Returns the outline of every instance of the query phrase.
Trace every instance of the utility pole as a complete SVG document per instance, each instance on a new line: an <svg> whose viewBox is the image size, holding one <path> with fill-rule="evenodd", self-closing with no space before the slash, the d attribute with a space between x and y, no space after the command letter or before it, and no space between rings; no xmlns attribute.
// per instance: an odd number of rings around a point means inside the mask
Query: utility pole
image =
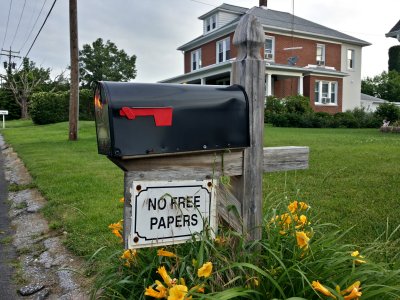
<svg viewBox="0 0 400 300"><path fill-rule="evenodd" d="M79 68L78 61L79 57L78 38L77 11L77 0L69 0L69 11L70 33L70 46L71 68L70 74L71 76L70 92L69 115L69 141L76 141L78 138L78 132L79 110Z"/></svg>
<svg viewBox="0 0 400 300"><path fill-rule="evenodd" d="M2 49L1 50L0 56L7 56L8 58L8 64L5 60L4 65L4 67L7 71L7 75L10 76L11 74L12 69L15 69L16 65L15 62L11 62L12 58L21 58L21 56L15 55L21 53L18 51L12 51L10 46L10 50L6 50Z"/></svg>

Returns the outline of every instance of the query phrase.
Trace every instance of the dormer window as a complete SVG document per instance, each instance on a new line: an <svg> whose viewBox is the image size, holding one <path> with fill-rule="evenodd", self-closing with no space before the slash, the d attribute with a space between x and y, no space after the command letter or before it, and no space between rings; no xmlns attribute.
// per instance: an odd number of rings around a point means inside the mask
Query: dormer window
<svg viewBox="0 0 400 300"><path fill-rule="evenodd" d="M215 14L211 16L206 19L205 20L206 28L206 32L209 32L216 29L217 25L217 17Z"/></svg>

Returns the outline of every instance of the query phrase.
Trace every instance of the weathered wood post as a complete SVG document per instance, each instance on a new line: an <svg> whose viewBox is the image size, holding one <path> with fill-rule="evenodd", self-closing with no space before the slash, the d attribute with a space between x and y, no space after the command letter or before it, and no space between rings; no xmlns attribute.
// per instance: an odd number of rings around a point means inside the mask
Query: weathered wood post
<svg viewBox="0 0 400 300"><path fill-rule="evenodd" d="M243 234L248 234L248 239L261 239L262 207L263 148L264 114L265 88L265 63L260 54L260 49L264 46L265 35L261 24L256 17L251 14L254 9L250 9L241 19L234 34L233 43L238 49L237 59L232 64L231 83L243 86L248 96L249 104L249 119L250 137L251 145L249 149L244 150L243 175L239 177L239 181L235 188L236 197L242 201Z"/></svg>

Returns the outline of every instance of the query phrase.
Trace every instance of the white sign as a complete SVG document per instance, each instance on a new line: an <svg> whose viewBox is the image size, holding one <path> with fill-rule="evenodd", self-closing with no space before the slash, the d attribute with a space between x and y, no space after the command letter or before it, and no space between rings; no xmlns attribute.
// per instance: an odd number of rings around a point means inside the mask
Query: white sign
<svg viewBox="0 0 400 300"><path fill-rule="evenodd" d="M163 181L139 181L133 182L130 192L131 193L132 215L131 232L128 238L128 244L129 248L136 248L165 245L180 243L192 239L192 234L197 233L201 233L209 228L212 229L211 234L215 232L217 224L216 215L215 186L216 182L211 180L201 181L188 180L186 181L173 182Z"/></svg>
<svg viewBox="0 0 400 300"><path fill-rule="evenodd" d="M2 115L2 126L4 130L5 127L5 115L8 115L8 111L6 110L0 110L0 115Z"/></svg>

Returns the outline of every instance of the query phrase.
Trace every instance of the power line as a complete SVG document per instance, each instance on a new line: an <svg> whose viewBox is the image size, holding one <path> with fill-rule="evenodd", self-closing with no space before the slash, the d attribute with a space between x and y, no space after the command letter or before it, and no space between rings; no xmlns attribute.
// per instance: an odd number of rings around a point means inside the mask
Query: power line
<svg viewBox="0 0 400 300"><path fill-rule="evenodd" d="M20 50L21 52L22 50L29 39L34 29L35 28L40 16L41 16L42 12L44 7L47 2L47 0L44 0L42 6L38 15L28 35L21 47Z"/></svg>
<svg viewBox="0 0 400 300"><path fill-rule="evenodd" d="M195 2L206 5L214 7L218 7L219 6L215 6L215 5L200 1L196 0L191 0L189 1Z"/></svg>
<svg viewBox="0 0 400 300"><path fill-rule="evenodd" d="M1 49L5 46L4 45L8 31L9 24L9 20L12 4L13 0L11 0L10 3L8 15L7 20L5 35L3 41Z"/></svg>
<svg viewBox="0 0 400 300"><path fill-rule="evenodd" d="M26 4L26 0L24 2L24 3L21 14L20 15L20 16L16 30L11 43L10 46L11 48L13 44L17 35L19 28L22 18L22 17L24 13Z"/></svg>
<svg viewBox="0 0 400 300"><path fill-rule="evenodd" d="M45 19L38 32L29 49L24 57L25 58L27 57L35 43L44 26L47 21L47 20L51 13L57 0L54 0L54 1Z"/></svg>

